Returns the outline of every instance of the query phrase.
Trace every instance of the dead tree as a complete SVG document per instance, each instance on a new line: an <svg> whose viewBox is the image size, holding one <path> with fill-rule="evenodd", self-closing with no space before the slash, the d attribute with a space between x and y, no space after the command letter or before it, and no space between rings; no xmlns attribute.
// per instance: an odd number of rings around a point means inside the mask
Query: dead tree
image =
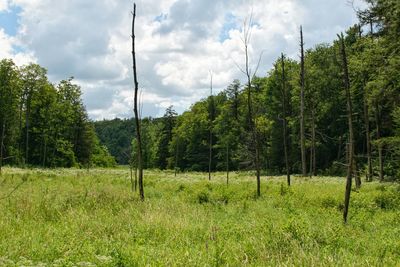
<svg viewBox="0 0 400 267"><path fill-rule="evenodd" d="M375 110L376 130L376 136L378 143L377 142L378 150L379 172L379 178L380 182L384 181L384 177L383 160L383 145L381 141L380 142L381 134L381 118L379 105L377 99L375 102Z"/></svg>
<svg viewBox="0 0 400 267"><path fill-rule="evenodd" d="M226 184L229 185L229 141L226 146Z"/></svg>
<svg viewBox="0 0 400 267"><path fill-rule="evenodd" d="M368 94L366 86L366 72L364 71L362 72L363 80L363 110L365 134L366 142L367 162L367 166L366 181L371 183L373 176L372 164L371 145L370 126L369 115L369 111ZM362 39L362 26L360 23L358 26L359 39Z"/></svg>
<svg viewBox="0 0 400 267"><path fill-rule="evenodd" d="M210 93L209 112L209 163L208 176L209 180L211 180L212 162L213 148L212 150L213 142L213 130L214 112L214 108L213 89L213 76L211 70L210 73Z"/></svg>
<svg viewBox="0 0 400 267"><path fill-rule="evenodd" d="M4 156L3 151L4 147L5 131L6 124L4 119L3 119L4 120L3 122L1 135L0 150L0 177L2 174L3 158Z"/></svg>
<svg viewBox="0 0 400 267"><path fill-rule="evenodd" d="M315 108L313 100L312 103L313 106L311 110L311 136L310 163L310 176L316 176L316 127Z"/></svg>
<svg viewBox="0 0 400 267"><path fill-rule="evenodd" d="M174 165L174 175L176 178L178 169L178 164L179 148L179 140L177 137L175 144L175 153L174 158L175 156Z"/></svg>
<svg viewBox="0 0 400 267"><path fill-rule="evenodd" d="M31 99L30 93L27 97L27 105L25 115L25 125L26 129L25 144L25 164L28 164L29 160L29 138L30 120L30 97Z"/></svg>
<svg viewBox="0 0 400 267"><path fill-rule="evenodd" d="M346 184L345 199L344 205L343 218L345 223L347 222L347 218L349 206L351 190L352 182L353 171L354 155L354 135L353 131L352 104L350 88L350 83L347 60L346 49L343 34L338 35L340 43L340 49L342 58L343 78L345 88L347 105L347 110L349 133L348 153L347 174Z"/></svg>
<svg viewBox="0 0 400 267"><path fill-rule="evenodd" d="M305 137L305 123L304 110L305 102L304 98L305 92L305 69L304 50L304 46L303 35L302 26L300 26L300 42L301 62L300 83L301 87L300 98L300 133L301 151L302 173L303 176L306 176L307 171L306 166L306 158Z"/></svg>
<svg viewBox="0 0 400 267"><path fill-rule="evenodd" d="M369 182L371 182L373 178L372 162L371 147L370 125L369 118L369 108L366 90L364 88L364 97L363 101L364 115L365 131L366 135L366 139L367 159L367 165L368 165L367 169L366 180Z"/></svg>
<svg viewBox="0 0 400 267"><path fill-rule="evenodd" d="M137 76L136 54L135 49L135 30L136 8L136 4L134 3L133 11L132 16L133 14L132 25L132 36L131 34L132 42L132 55L133 65L134 87L134 108L136 132L137 148L137 158L138 176L139 192L141 200L144 201L143 173L143 166L142 149L140 119L138 107L138 94L139 88Z"/></svg>
<svg viewBox="0 0 400 267"><path fill-rule="evenodd" d="M249 52L249 47L251 36L252 18L252 14L247 22L247 19L244 24L242 41L244 46L245 58L245 68L244 70L238 66L239 69L246 75L247 81L247 104L248 112L249 128L252 135L252 142L254 142L254 162L256 170L257 188L257 197L261 196L261 182L260 175L261 177L260 156L260 150L258 136L253 114L252 103L251 89L252 85L252 81L258 69L261 58L260 56L257 66L253 73L250 67Z"/></svg>
<svg viewBox="0 0 400 267"><path fill-rule="evenodd" d="M287 122L287 108L286 106L288 102L288 96L286 86L285 64L284 59L284 55L282 52L281 57L282 77L282 93L283 123L283 131L284 151L285 163L286 167L287 183L289 187L291 184L290 172L290 168L288 152L288 143Z"/></svg>

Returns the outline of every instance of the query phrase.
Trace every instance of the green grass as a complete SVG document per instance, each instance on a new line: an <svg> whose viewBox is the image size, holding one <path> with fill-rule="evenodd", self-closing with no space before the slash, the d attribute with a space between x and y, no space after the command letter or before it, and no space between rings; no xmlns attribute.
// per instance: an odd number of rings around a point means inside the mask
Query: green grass
<svg viewBox="0 0 400 267"><path fill-rule="evenodd" d="M89 171L72 169L42 170L26 170L6 168L0 180L0 198L5 198L20 182L25 181L10 197L0 200L0 266L211 266L400 266L400 186L391 184L365 183L357 193L353 190L348 225L343 225L341 212L345 183L344 178L324 177L309 179L294 177L292 188L287 188L284 177L262 178L262 198L255 199L255 180L250 173L231 174L230 186L226 187L224 173L214 175L213 180L208 183L206 174L196 173L180 174L175 178L172 172L145 171L145 202L141 202L130 190L129 171L123 168L108 170L97 169Z"/></svg>

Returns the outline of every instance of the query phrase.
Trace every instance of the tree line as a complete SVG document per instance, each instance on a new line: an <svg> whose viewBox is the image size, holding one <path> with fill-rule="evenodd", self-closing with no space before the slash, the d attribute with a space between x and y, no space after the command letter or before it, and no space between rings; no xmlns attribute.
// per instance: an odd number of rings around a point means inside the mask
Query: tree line
<svg viewBox="0 0 400 267"><path fill-rule="evenodd" d="M330 44L320 44L311 49L303 50L303 35L307 39L307 32L300 31L300 60L291 59L283 54L277 58L272 69L265 76L257 77L243 68L247 83L242 84L236 79L225 90L194 103L189 110L178 116L171 106L162 118L144 118L142 122L143 167L187 171L227 171L228 180L230 170L258 170L263 174L287 174L289 184L291 172L306 175L331 174L344 175L349 164L358 187L363 175L368 182L375 177L380 180L391 180L400 178L400 79L400 20L395 11L400 11L400 4L396 1L368 0L369 9L357 11L360 22L347 30L345 35ZM96 129L104 144L119 143L111 135L119 136L118 131L125 131L132 120L117 120L96 122ZM114 154L120 163L127 163L132 156ZM125 137L119 146L127 148L131 139ZM351 117L352 133L349 132L349 117ZM248 33L245 26L243 32L245 41ZM118 128L112 128L113 124L119 124Z"/></svg>
<svg viewBox="0 0 400 267"><path fill-rule="evenodd" d="M68 167L115 166L115 161L105 146L101 145L94 129L94 125L89 119L81 98L81 88L73 82L72 78L53 84L49 82L46 69L36 64L30 64L19 68L10 59L2 59L0 63L0 170L2 165L53 167Z"/></svg>

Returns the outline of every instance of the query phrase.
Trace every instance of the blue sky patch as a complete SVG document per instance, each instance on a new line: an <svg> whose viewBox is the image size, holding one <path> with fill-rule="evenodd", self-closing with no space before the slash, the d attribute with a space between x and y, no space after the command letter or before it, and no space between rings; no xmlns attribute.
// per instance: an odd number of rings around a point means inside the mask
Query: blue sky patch
<svg viewBox="0 0 400 267"><path fill-rule="evenodd" d="M164 13L161 14L153 19L155 20L153 21L161 22L166 20L168 16L167 14L162 14Z"/></svg>
<svg viewBox="0 0 400 267"><path fill-rule="evenodd" d="M15 6L11 6L8 11L0 12L0 28L3 28L6 34L10 36L15 36L18 30L19 26L19 22L18 21L19 17L19 13L23 10L19 7Z"/></svg>
<svg viewBox="0 0 400 267"><path fill-rule="evenodd" d="M229 31L233 29L237 29L238 27L237 22L237 18L231 13L229 13L225 15L225 18L224 25L221 31L219 36L219 40L221 43L228 39L229 39Z"/></svg>

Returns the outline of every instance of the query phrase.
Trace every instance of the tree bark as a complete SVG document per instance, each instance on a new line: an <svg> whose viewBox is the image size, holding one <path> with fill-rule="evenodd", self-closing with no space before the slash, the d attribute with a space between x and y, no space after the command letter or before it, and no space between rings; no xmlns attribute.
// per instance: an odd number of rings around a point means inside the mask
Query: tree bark
<svg viewBox="0 0 400 267"><path fill-rule="evenodd" d="M310 159L311 157L310 173L311 175L316 176L316 132L315 113L315 107L313 107L311 113L312 113L311 128L312 133L311 148L311 152Z"/></svg>
<svg viewBox="0 0 400 267"><path fill-rule="evenodd" d="M304 47L303 35L302 26L300 28L300 36L301 40L300 44L301 52L301 66L300 81L301 85L300 104L300 133L301 151L302 173L303 176L306 176L307 171L306 166L306 158L305 137L305 126L304 109L305 79Z"/></svg>
<svg viewBox="0 0 400 267"><path fill-rule="evenodd" d="M376 113L375 111L376 125L376 134L378 142L378 151L379 171L379 179L381 182L384 181L383 159L383 146L380 141L381 135L381 124L380 111L379 106L377 101L376 100L375 105Z"/></svg>
<svg viewBox="0 0 400 267"><path fill-rule="evenodd" d="M288 149L287 118L287 107L286 109L287 99L286 82L285 69L284 56L282 52L281 57L282 77L282 94L283 98L282 102L283 112L283 133L284 149L284 153L286 169L287 183L289 187L291 185L290 168L288 153Z"/></svg>
<svg viewBox="0 0 400 267"><path fill-rule="evenodd" d="M29 160L28 161L29 153L29 131L30 123L29 119L30 113L30 96L27 96L27 107L25 115L26 136L25 137L25 164L28 164Z"/></svg>
<svg viewBox="0 0 400 267"><path fill-rule="evenodd" d="M228 186L229 184L229 144L228 142L226 149L226 182Z"/></svg>
<svg viewBox="0 0 400 267"><path fill-rule="evenodd" d="M354 161L353 168L355 169L353 169L355 180L356 189L360 189L362 184L361 178L360 177L358 173L358 165L356 157L354 157Z"/></svg>
<svg viewBox="0 0 400 267"><path fill-rule="evenodd" d="M367 157L367 166L368 164L367 171L366 180L369 182L371 182L373 178L372 162L371 149L370 127L369 118L369 108L367 99L365 94L367 93L364 90L364 118L366 135L366 139Z"/></svg>
<svg viewBox="0 0 400 267"><path fill-rule="evenodd" d="M210 85L210 95L209 114L209 128L210 126L209 133L209 158L208 179L211 180L212 162L212 150L213 138L212 134L213 130L214 111L213 94L213 86L212 73L209 74L211 74Z"/></svg>
<svg viewBox="0 0 400 267"><path fill-rule="evenodd" d="M18 145L18 149L19 155L18 156L19 164L21 164L22 160L22 135L23 137L22 130L22 122L23 104L23 98L22 95L20 99L19 112L19 132Z"/></svg>
<svg viewBox="0 0 400 267"><path fill-rule="evenodd" d="M350 88L350 83L347 60L346 49L343 35L342 33L339 37L341 48L342 63L344 84L345 86L347 106L348 124L349 129L348 158L347 174L346 185L345 198L343 216L344 221L346 224L348 214L350 199L351 190L352 182L352 177L354 158L354 148L353 144L354 140L353 126L352 109L352 104Z"/></svg>
<svg viewBox="0 0 400 267"><path fill-rule="evenodd" d="M3 153L4 147L5 131L6 124L4 119L3 119L4 120L3 122L1 135L0 150L0 177L2 174L2 170L4 154Z"/></svg>
<svg viewBox="0 0 400 267"><path fill-rule="evenodd" d="M138 148L137 158L138 174L139 192L141 200L144 201L144 197L143 174L143 165L142 150L140 118L138 107L138 93L139 89L137 75L136 55L135 48L135 28L136 8L136 4L134 3L133 11L132 16L133 14L132 25L132 55L133 65L134 87L134 112L135 116L136 136Z"/></svg>
<svg viewBox="0 0 400 267"><path fill-rule="evenodd" d="M177 176L178 160L178 152L179 152L178 148L179 144L178 141L179 141L177 138L176 142L175 155L174 170L175 171L174 174L175 178Z"/></svg>
<svg viewBox="0 0 400 267"><path fill-rule="evenodd" d="M131 191L134 192L134 187L133 172L133 168L131 160L129 165L130 173L130 177L131 187Z"/></svg>
<svg viewBox="0 0 400 267"><path fill-rule="evenodd" d="M253 116L252 105L251 90L252 76L251 71L249 65L249 54L248 47L251 35L250 31L251 27L251 19L247 29L245 24L243 33L244 35L243 41L245 50L245 70L244 72L247 78L247 84L248 94L247 101L249 120L250 131L251 131L255 149L255 156L254 161L256 170L257 188L257 197L261 197L261 185L260 172L261 174L260 165L260 152L258 136L256 127L255 122Z"/></svg>

